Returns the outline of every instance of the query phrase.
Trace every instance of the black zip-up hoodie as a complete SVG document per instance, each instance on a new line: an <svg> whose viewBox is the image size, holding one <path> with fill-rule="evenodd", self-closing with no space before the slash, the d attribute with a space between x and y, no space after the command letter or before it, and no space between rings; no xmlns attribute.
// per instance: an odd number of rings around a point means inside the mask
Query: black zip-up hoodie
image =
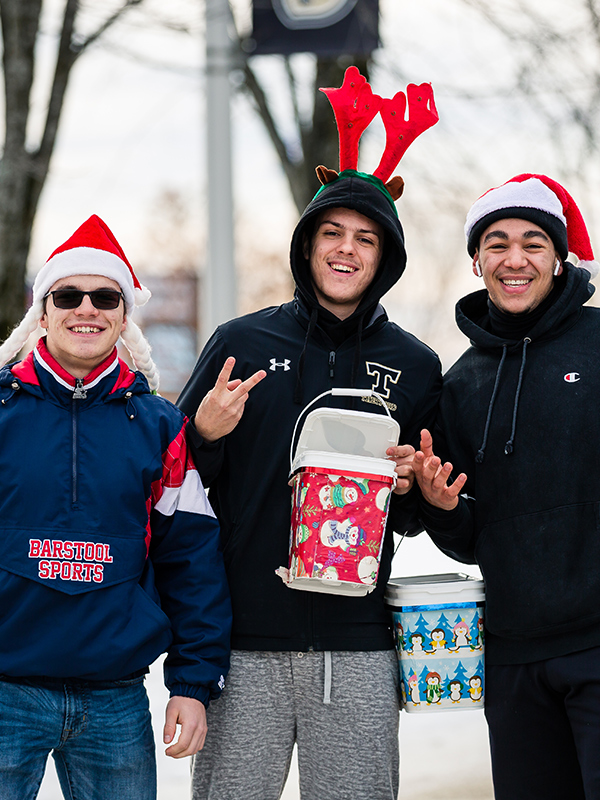
<svg viewBox="0 0 600 800"><path fill-rule="evenodd" d="M317 395L334 387L371 387L387 395L391 413L401 426L401 442L418 443L420 427L432 423L442 382L438 357L426 346L388 320L378 298L399 280L406 263L401 227L391 201L378 187L358 177L343 178L325 187L305 211L293 235L290 259L297 290L293 301L221 324L209 340L178 403L190 417L208 390L212 388L227 356L237 358L233 377L246 378L263 368L268 376L251 391L239 424L230 434L212 445L202 442L192 425L188 426L189 439L195 446L195 459L221 525L223 549L234 611L233 648L251 650L379 650L393 647L389 616L382 599L390 571L393 548L392 528L400 532L416 530L416 505L410 498L393 497L377 587L371 594L360 598L300 591L288 588L274 572L280 566L288 566L291 490L288 484L291 439L294 425L304 406ZM337 207L352 208L380 223L385 229L384 251L377 274L355 313L343 322L321 307L315 297L303 248L305 232L309 239L315 217L324 209ZM383 413L377 406L356 400L356 407L366 412Z"/></svg>
<svg viewBox="0 0 600 800"><path fill-rule="evenodd" d="M486 584L487 663L522 663L560 655L600 644L600 460L596 451L600 443L600 415L595 412L600 394L600 310L582 306L593 293L588 271L565 264L566 276L562 292L527 334L519 340L502 339L490 332L487 291L478 291L457 303L457 324L473 344L445 375L438 425L434 437L434 451L469 477L464 496L453 513L424 507L421 520L438 546L453 557L480 565Z"/></svg>

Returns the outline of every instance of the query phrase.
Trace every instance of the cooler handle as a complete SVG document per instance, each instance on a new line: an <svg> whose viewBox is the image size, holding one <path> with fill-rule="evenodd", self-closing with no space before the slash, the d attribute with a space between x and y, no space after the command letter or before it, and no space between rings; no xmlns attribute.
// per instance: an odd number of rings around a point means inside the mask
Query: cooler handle
<svg viewBox="0 0 600 800"><path fill-rule="evenodd" d="M318 395L303 408L298 417L295 424L292 436L290 450L290 470L292 466L294 447L298 426L300 421L310 407L327 395L338 396L346 396L359 397L368 396L376 398L383 407L388 416L393 419L389 410L382 396L371 389L349 388L333 388Z"/></svg>

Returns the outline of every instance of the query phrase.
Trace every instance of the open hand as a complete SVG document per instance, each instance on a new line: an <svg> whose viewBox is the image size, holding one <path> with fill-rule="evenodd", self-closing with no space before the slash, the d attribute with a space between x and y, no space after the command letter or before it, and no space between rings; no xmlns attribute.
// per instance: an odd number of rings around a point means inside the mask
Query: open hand
<svg viewBox="0 0 600 800"><path fill-rule="evenodd" d="M453 467L450 462L443 463L433 452L433 445L431 433L424 428L421 433L420 450L415 453L413 461L413 468L415 476L424 498L432 505L443 510L453 510L458 503L458 497L467 480L466 473L461 473L449 487L448 483Z"/></svg>

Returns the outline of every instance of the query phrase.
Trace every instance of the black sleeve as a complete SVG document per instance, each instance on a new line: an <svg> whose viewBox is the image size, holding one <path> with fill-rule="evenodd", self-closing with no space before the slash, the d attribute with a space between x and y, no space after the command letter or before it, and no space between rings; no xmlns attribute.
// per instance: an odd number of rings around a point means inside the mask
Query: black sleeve
<svg viewBox="0 0 600 800"><path fill-rule="evenodd" d="M192 373L188 381L177 400L177 404L190 420L186 427L186 437L192 458L204 485L208 487L218 474L222 466L224 454L224 439L213 442L206 442L196 429L193 421L199 405L204 397L213 387L229 353L225 352L225 345L218 327L200 355Z"/></svg>
<svg viewBox="0 0 600 800"><path fill-rule="evenodd" d="M421 497L419 516L423 526L436 546L447 555L464 563L476 563L475 554L476 531L475 526L476 490L474 478L475 468L474 457L460 433L467 423L463 419L462 426L458 424L459 404L453 394L452 389L446 380L440 401L436 424L433 431L433 451L443 462L450 461L453 465L452 479L463 471L468 477L456 508L450 511L439 509L431 505Z"/></svg>
<svg viewBox="0 0 600 800"><path fill-rule="evenodd" d="M420 445L420 434L422 429L432 430L436 419L439 400L442 387L441 364L436 357L424 390L415 405L417 412L403 427L400 438L400 444L409 444L418 449ZM401 535L415 536L423 530L423 525L419 517L421 494L416 481L412 489L405 495L399 495L392 493L388 523L394 531Z"/></svg>

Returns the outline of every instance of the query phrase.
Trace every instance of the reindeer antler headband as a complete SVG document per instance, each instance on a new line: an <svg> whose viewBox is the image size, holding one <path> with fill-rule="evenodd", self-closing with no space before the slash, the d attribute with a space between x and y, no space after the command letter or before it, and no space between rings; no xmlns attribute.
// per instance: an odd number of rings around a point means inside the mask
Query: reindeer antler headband
<svg viewBox="0 0 600 800"><path fill-rule="evenodd" d="M340 172L319 165L316 170L318 178L323 185L319 192L328 184L347 174L354 174L372 182L394 201L402 195L404 181L400 176L390 177L408 148L419 135L438 122L432 87L429 83L407 85L406 93L400 91L391 99L385 99L373 93L370 85L354 65L346 70L341 88L325 88L319 89L328 97L333 109L339 134ZM379 165L372 175L357 172L359 141L363 133L380 111L386 131L386 146ZM408 119L404 118L408 102Z"/></svg>

